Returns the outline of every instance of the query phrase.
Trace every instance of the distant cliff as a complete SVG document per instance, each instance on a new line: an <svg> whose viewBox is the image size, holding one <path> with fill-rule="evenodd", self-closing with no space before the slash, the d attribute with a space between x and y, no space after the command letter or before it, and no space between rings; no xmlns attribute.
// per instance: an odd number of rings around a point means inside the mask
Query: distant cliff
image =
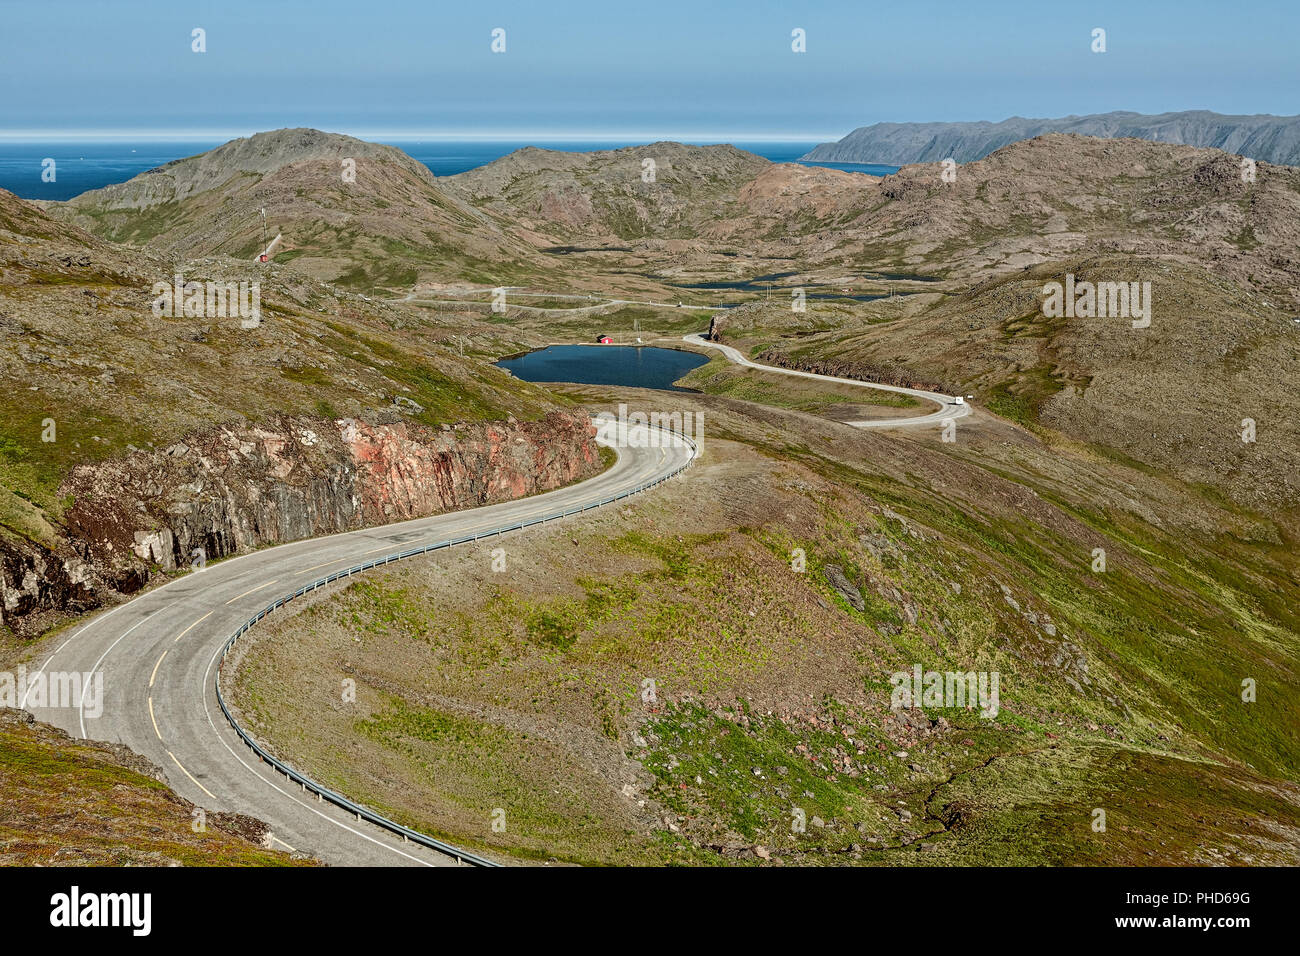
<svg viewBox="0 0 1300 956"><path fill-rule="evenodd" d="M977 160L1008 144L1053 132L1073 133L1104 138L1133 138L1202 147L1214 147L1229 153L1278 164L1300 165L1300 116L1282 117L1267 115L1237 116L1200 110L1148 115L1125 111L1051 119L1012 118L999 122L880 123L856 129L837 142L821 144L801 158L806 160L901 165L950 159L962 163Z"/></svg>

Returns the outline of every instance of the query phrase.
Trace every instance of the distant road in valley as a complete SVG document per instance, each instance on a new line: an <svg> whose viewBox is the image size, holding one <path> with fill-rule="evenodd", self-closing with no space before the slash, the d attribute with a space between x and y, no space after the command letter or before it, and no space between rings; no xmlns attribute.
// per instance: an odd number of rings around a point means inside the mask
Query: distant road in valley
<svg viewBox="0 0 1300 956"><path fill-rule="evenodd" d="M939 406L937 410L927 415L900 418L848 421L844 423L857 428L898 428L940 426L947 421L971 415L971 407L963 401L959 402L957 397L929 391L825 375L752 362L735 348L706 339L699 333L684 336L683 341L698 346L719 350L731 361L744 367L784 375L886 391L910 396Z"/></svg>
<svg viewBox="0 0 1300 956"><path fill-rule="evenodd" d="M963 418L971 414L971 407L958 397L935 392L812 373L752 362L732 347L713 342L696 333L683 337L683 341L701 347L719 350L731 361L744 367L780 374L902 394L937 405L936 411L919 416L849 421L844 423L858 428L871 429L906 428L941 426L945 421ZM534 307L511 302L509 308L539 313L562 314L586 313L616 305L641 305L670 308L682 307L697 310L725 311L729 306L684 305L677 303L602 298L589 304L568 309ZM506 294L518 297L539 297L557 300L590 301L594 296L570 293L520 292L508 289ZM441 299L424 299L413 292L396 301L414 304L463 304L461 298ZM483 290L472 290L464 294L482 294Z"/></svg>

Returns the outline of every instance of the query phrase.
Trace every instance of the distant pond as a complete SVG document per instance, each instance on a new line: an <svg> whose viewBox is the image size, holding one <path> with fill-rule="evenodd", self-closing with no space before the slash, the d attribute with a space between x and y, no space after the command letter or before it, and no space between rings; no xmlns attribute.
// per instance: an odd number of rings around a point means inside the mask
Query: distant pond
<svg viewBox="0 0 1300 956"><path fill-rule="evenodd" d="M672 384L693 369L708 363L708 356L684 350L643 346L591 345L562 345L544 348L517 357L504 359L495 364L522 380L535 383L557 382L621 386L686 391Z"/></svg>

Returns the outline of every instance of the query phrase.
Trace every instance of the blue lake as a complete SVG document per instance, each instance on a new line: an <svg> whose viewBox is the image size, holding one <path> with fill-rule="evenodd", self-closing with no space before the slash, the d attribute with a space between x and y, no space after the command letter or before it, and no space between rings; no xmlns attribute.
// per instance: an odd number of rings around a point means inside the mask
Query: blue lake
<svg viewBox="0 0 1300 956"><path fill-rule="evenodd" d="M682 350L644 346L588 345L552 346L517 357L502 360L497 363L521 380L540 383L555 382L622 386L686 391L674 386L674 382L695 368L707 363L708 356Z"/></svg>

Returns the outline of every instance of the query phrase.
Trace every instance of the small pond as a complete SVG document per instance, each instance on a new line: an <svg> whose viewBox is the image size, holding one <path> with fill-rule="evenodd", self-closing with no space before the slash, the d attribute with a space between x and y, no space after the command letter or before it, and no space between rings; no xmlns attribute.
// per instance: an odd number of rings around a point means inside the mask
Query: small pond
<svg viewBox="0 0 1300 956"><path fill-rule="evenodd" d="M591 345L563 345L548 347L495 363L525 382L559 382L636 387L670 390L682 390L672 384L693 369L707 363L708 356L684 350L643 346Z"/></svg>

